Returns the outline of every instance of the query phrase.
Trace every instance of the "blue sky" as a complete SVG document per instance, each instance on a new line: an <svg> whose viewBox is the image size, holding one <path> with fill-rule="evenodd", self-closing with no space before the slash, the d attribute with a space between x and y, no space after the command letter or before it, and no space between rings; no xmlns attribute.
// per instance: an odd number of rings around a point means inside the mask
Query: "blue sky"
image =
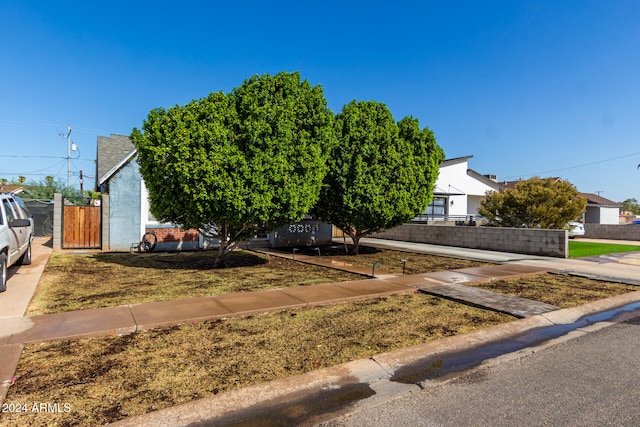
<svg viewBox="0 0 640 427"><path fill-rule="evenodd" d="M582 192L595 193L618 202L631 198L640 199L640 29L640 2L635 0L587 1L394 1L255 2L163 1L57 2L0 0L0 178L12 179L22 175L35 182L50 174L66 182L67 168L67 125L72 126L71 139L80 149L73 153L71 184L78 187L78 170L85 172L85 189L93 186L96 138L114 133L129 135L133 127L140 127L151 108L181 105L220 90L228 92L251 75L299 70L303 78L323 86L330 109L337 113L351 100L375 100L387 104L397 120L410 114L432 129L448 158L472 155L468 165L477 172L497 175L499 180L554 176L569 180Z"/></svg>

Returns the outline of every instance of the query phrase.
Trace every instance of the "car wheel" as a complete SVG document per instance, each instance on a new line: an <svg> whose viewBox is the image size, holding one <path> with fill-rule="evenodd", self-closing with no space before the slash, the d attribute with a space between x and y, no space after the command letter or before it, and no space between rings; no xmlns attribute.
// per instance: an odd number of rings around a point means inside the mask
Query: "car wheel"
<svg viewBox="0 0 640 427"><path fill-rule="evenodd" d="M1 271L0 276L1 274L0 281L0 292L2 292L6 291L7 271L7 258L5 253L1 253L0 256L0 267Z"/></svg>
<svg viewBox="0 0 640 427"><path fill-rule="evenodd" d="M18 264L23 265L30 265L31 263L32 258L31 249L31 241L30 241L25 252L19 260Z"/></svg>

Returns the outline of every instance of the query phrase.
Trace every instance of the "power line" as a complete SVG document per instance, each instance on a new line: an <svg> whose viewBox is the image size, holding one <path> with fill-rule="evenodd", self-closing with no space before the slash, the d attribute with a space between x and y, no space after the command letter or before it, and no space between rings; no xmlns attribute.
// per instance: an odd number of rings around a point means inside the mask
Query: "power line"
<svg viewBox="0 0 640 427"><path fill-rule="evenodd" d="M49 159L65 159L66 161L66 157L54 156L39 156L17 155L0 155L0 158L28 158ZM95 162L95 160L91 159L82 159L78 157L74 158L72 158L72 160L89 162Z"/></svg>
<svg viewBox="0 0 640 427"><path fill-rule="evenodd" d="M597 161L568 167L551 170L544 171L528 174L524 174L516 176L507 177L504 179L508 180L513 179L524 176L538 176L551 173L559 172L567 170L575 169L583 167L590 166L607 162L621 159L640 155L640 152L630 154L616 157Z"/></svg>

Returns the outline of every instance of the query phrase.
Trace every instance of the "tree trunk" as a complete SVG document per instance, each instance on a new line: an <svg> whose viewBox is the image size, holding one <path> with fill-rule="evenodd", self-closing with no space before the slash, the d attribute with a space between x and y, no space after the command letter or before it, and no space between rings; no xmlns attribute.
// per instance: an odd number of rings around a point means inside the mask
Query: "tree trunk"
<svg viewBox="0 0 640 427"><path fill-rule="evenodd" d="M359 251L359 241L361 237L359 234L355 233L352 237L353 245L353 253L356 255L358 255Z"/></svg>
<svg viewBox="0 0 640 427"><path fill-rule="evenodd" d="M225 243L221 243L218 249L214 262L214 268L223 268L224 266L224 259L228 252L227 247L228 249L228 245L225 241Z"/></svg>

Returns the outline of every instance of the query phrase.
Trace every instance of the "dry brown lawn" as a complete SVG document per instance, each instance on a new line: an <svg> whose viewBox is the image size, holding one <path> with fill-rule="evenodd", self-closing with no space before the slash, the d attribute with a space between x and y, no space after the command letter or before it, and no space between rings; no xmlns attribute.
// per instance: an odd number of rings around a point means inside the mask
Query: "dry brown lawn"
<svg viewBox="0 0 640 427"><path fill-rule="evenodd" d="M10 388L6 403L56 402L70 405L69 413L52 414L30 413L3 414L2 421L9 425L98 425L258 383L294 375L389 351L514 320L508 316L459 304L427 295L415 293L326 306L283 311L246 318L231 318L224 320L190 323L134 333L130 335L26 345L16 375L16 382Z"/></svg>
<svg viewBox="0 0 640 427"><path fill-rule="evenodd" d="M544 274L540 275L526 276L520 278L473 285L485 289L510 295L517 296L558 306L564 308L585 304L593 301L638 290L637 286L628 285L597 280L586 279L581 277L553 274Z"/></svg>
<svg viewBox="0 0 640 427"><path fill-rule="evenodd" d="M25 405L26 412L3 413L0 420L1 425L93 425L102 424L258 383L294 375L514 320L509 316L460 304L424 294L414 293L325 306L288 310L248 317L189 323L118 336L25 345L24 352L5 403L9 405ZM323 281L349 280L362 277L308 265L244 251L234 254L229 269L211 270L206 253L176 254L112 254L76 255L56 254L45 271L32 312L58 310L161 298L166 299L287 286L302 286ZM479 285L492 290L530 298L565 307L635 290L634 287L579 278L543 274ZM374 251L371 255L393 264L397 256L411 260L419 272L431 268L462 268L456 259ZM57 404L62 413L38 413L31 410L34 403ZM81 288L82 292L65 293L64 288Z"/></svg>
<svg viewBox="0 0 640 427"><path fill-rule="evenodd" d="M213 269L214 253L210 251L171 253L102 253L84 254L54 253L49 262L36 292L26 314L30 316L59 312L167 300L173 300L251 291L363 279L361 275L312 265L250 251L240 250L227 255L226 268ZM401 272L400 259L408 257L407 274L422 273L468 267L487 264L478 262L428 255L415 255L394 251L382 251L371 249L368 254L342 257L352 262L370 266L370 259L381 260L380 270Z"/></svg>

